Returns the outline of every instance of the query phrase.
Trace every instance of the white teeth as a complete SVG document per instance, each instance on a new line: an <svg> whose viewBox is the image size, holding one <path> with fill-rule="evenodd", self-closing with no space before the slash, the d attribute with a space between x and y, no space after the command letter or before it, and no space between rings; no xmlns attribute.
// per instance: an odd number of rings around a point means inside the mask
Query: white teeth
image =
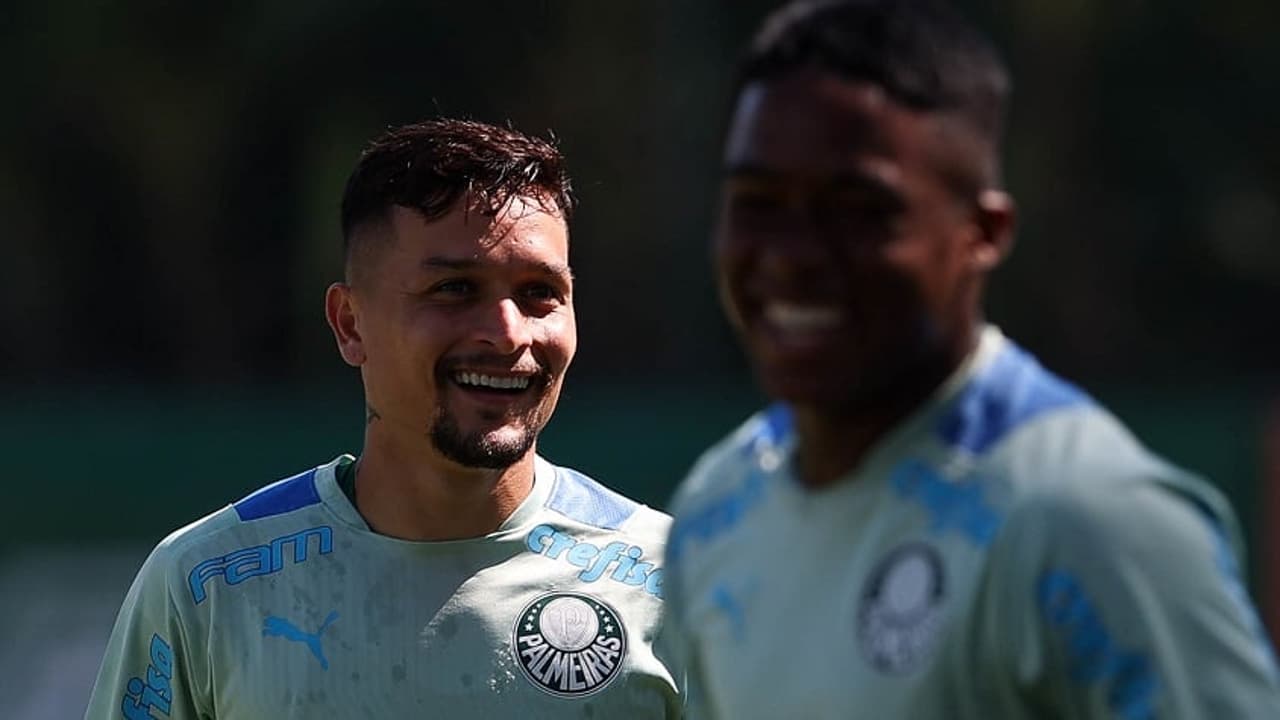
<svg viewBox="0 0 1280 720"><path fill-rule="evenodd" d="M500 389L526 389L530 383L530 378L526 376L493 376L471 372L460 372L455 374L454 380L459 384Z"/></svg>
<svg viewBox="0 0 1280 720"><path fill-rule="evenodd" d="M771 301L764 308L764 315L766 320L780 329L791 332L811 332L831 329L839 325L843 315L838 307L819 305L802 305L781 301Z"/></svg>

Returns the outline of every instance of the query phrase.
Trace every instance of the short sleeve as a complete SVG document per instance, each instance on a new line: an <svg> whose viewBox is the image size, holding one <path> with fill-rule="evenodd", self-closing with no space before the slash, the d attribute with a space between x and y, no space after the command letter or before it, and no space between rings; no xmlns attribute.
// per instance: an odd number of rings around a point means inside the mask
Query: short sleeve
<svg viewBox="0 0 1280 720"><path fill-rule="evenodd" d="M187 635L167 579L166 547L162 546L153 552L137 575L119 611L85 716L86 720L144 720L149 719L195 720L211 717L198 711L197 692L193 678L198 676L189 659L192 654L187 646Z"/></svg>
<svg viewBox="0 0 1280 720"><path fill-rule="evenodd" d="M671 669L684 704L684 717L690 720L703 720L712 716L705 704L705 694L696 645L696 640L684 620L685 603L678 559L668 554L665 567L663 617L661 634L657 645Z"/></svg>
<svg viewBox="0 0 1280 720"><path fill-rule="evenodd" d="M1051 708L1056 716L1073 720L1144 720L1280 718L1280 690L1274 657L1239 576L1237 556L1229 540L1236 526L1225 504L1156 482L1135 481L1046 493L1012 518L1001 541L1009 561L1000 600L1008 628L1003 658L1033 705Z"/></svg>

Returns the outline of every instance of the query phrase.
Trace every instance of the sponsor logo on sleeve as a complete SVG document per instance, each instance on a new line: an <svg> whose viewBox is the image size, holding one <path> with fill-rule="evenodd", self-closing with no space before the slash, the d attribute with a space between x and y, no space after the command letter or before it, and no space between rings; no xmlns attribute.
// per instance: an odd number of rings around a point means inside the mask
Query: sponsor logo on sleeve
<svg viewBox="0 0 1280 720"><path fill-rule="evenodd" d="M560 697L581 697L600 691L617 676L626 653L626 636L617 612L604 603L584 594L567 592L552 592L539 597L527 605L517 618L513 631L513 653L526 677L541 690Z"/></svg>
<svg viewBox="0 0 1280 720"><path fill-rule="evenodd" d="M1069 572L1053 569L1042 574L1037 584L1037 596L1042 616L1059 636L1066 651L1070 677L1080 685L1105 684L1108 689L1106 694L1108 706L1125 720L1150 720L1156 717L1156 703L1159 687L1158 678L1151 662L1144 653L1129 650L1116 643L1097 609L1076 577Z"/></svg>
<svg viewBox="0 0 1280 720"><path fill-rule="evenodd" d="M173 700L174 654L169 644L156 633L150 642L150 662L143 677L134 677L128 680L121 706L123 716L128 720L156 720L157 716L151 711L159 712L163 717L169 717Z"/></svg>
<svg viewBox="0 0 1280 720"><path fill-rule="evenodd" d="M320 555L331 553L333 546L333 532L329 526L319 526L279 537L265 544L237 550L229 554L202 561L193 568L187 578L194 602L198 605L207 598L206 584L212 578L221 576L228 585L236 585L252 577L269 575L281 571L285 566L285 558L290 557L293 565L303 563L310 557L313 545Z"/></svg>

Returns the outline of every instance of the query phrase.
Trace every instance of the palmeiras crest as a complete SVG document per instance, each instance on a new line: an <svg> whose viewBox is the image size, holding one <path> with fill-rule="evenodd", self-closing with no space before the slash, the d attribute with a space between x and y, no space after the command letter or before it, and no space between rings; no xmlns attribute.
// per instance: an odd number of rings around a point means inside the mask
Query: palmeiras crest
<svg viewBox="0 0 1280 720"><path fill-rule="evenodd" d="M861 594L857 617L858 641L867 660L878 671L891 674L906 674L920 667L932 654L942 627L946 583L944 566L937 550L922 542L910 542L897 547L878 563L871 573Z"/></svg>
<svg viewBox="0 0 1280 720"><path fill-rule="evenodd" d="M589 695L602 689L617 677L627 652L626 635L618 613L606 604L586 594L571 592L551 592L537 598L524 607L514 624L512 649L516 660L527 678L543 691L562 697L575 697Z"/></svg>

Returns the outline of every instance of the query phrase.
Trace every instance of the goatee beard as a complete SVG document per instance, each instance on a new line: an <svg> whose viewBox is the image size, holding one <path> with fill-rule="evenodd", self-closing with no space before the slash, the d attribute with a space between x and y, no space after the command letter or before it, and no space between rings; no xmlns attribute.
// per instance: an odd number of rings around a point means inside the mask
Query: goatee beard
<svg viewBox="0 0 1280 720"><path fill-rule="evenodd" d="M464 467L501 470L510 467L526 455L535 442L537 435L536 424L529 422L521 423L519 436L511 439L497 440L486 433L464 434L452 414L443 409L430 431L430 438L434 446L442 455Z"/></svg>

